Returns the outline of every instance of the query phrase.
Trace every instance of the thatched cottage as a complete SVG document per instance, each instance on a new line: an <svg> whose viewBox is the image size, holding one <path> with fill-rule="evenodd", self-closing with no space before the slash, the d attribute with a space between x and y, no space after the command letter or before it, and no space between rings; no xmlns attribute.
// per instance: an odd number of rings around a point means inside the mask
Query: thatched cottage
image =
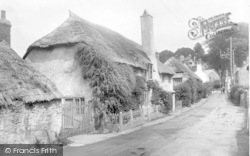
<svg viewBox="0 0 250 156"><path fill-rule="evenodd" d="M0 42L0 144L25 143L48 143L56 140L56 136L60 133L61 127L61 119L62 113L60 103L61 103L60 98L61 95L51 81L43 75L41 74L16 54L14 50L10 48L8 43Z"/></svg>
<svg viewBox="0 0 250 156"><path fill-rule="evenodd" d="M43 73L56 84L57 87L64 96L75 97L84 97L88 102L92 97L92 92L89 86L89 81L83 79L80 66L82 64L77 64L75 60L76 53L82 48L88 50L93 50L96 55L119 65L128 65L133 68L134 72L140 75L143 75L150 79L156 76L160 82L160 75L164 75L162 81L169 79L167 82L169 82L168 86L171 86L171 79L173 75L173 71L169 68L165 68L164 65L160 65L160 72L158 72L158 68L159 60L158 62L155 55L152 22L152 16L145 11L141 17L142 29L142 46L132 41L113 31L85 20L70 12L70 16L64 23L49 34L35 42L29 47L23 58L27 61L31 62L37 69ZM124 73L127 70L123 70Z"/></svg>
<svg viewBox="0 0 250 156"><path fill-rule="evenodd" d="M173 77L174 86L175 85L177 85L188 80L189 77L196 78L194 79L201 81L202 83L202 80L190 69L185 65L173 57L169 58L164 64L170 66L171 66L175 73Z"/></svg>
<svg viewBox="0 0 250 156"><path fill-rule="evenodd" d="M98 65L94 66L90 59L95 58L101 58L98 60L103 60L102 65L107 64L105 67L111 71L115 71L116 79L113 81L120 81L126 85L124 88L126 88L124 92L129 92L133 87L135 80L133 72L140 75L143 75L149 78L153 76L148 70L153 68L149 58L140 45L111 30L99 25L87 21L70 12L69 18L61 25L49 34L35 42L29 47L23 58L27 61L32 63L34 67L44 74L55 83L57 87L63 95L65 97L83 97L88 103L92 98L92 89L89 84L95 83L90 79L88 79L89 76L86 70L82 69L87 66L98 68Z"/></svg>
<svg viewBox="0 0 250 156"><path fill-rule="evenodd" d="M162 86L168 90L173 92L173 83L172 79L174 72L169 68L165 68L163 64L159 65L155 53L153 33L153 23L152 16L145 11L141 18L142 46L126 38L118 33L99 25L89 22L70 12L70 15L66 21L53 31L30 45L26 53L23 58L54 82L56 86L65 98L73 98L77 97L83 99L88 108L93 101L104 104L113 112L117 112L118 108L127 104L131 104L130 95L135 86L136 80L136 75L140 75L148 79L154 79L162 82ZM149 104L150 93L147 91L145 98L145 105ZM94 110L91 116L99 113ZM100 110L104 107L98 106ZM103 99L98 99L96 95Z"/></svg>

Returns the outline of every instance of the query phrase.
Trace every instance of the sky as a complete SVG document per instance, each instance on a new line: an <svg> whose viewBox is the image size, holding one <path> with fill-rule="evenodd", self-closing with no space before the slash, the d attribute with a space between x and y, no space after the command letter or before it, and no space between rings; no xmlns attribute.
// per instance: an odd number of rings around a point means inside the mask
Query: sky
<svg viewBox="0 0 250 156"><path fill-rule="evenodd" d="M230 20L234 22L241 22L243 21L249 23L249 15L250 6L248 0L0 0L0 10L6 10L6 18L12 23L11 34L11 47L22 57L25 53L29 45L52 31L64 22L69 17L69 10L81 17L92 22L106 27L113 30L134 41L141 45L140 17L145 9L153 16L155 45L157 51L169 50L174 52L179 48L186 47L193 48L196 42L202 43L206 40L203 38L196 40L192 40L188 38L187 34L190 29L188 25L189 20L200 16L206 19L223 13L231 12Z"/></svg>

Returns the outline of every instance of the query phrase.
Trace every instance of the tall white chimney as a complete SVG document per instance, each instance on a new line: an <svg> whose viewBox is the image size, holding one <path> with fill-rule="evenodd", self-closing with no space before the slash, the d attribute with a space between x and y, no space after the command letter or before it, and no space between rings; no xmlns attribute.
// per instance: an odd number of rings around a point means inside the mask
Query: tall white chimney
<svg viewBox="0 0 250 156"><path fill-rule="evenodd" d="M0 26L0 42L3 41L4 41L10 45L11 43L11 25L10 20L9 22L6 18L6 12L3 10L1 10Z"/></svg>
<svg viewBox="0 0 250 156"><path fill-rule="evenodd" d="M149 14L148 14L147 10L144 10L144 12L142 16L140 17L141 21L141 31L142 43L142 47L143 49L151 60L151 61L153 65L153 79L156 80L160 80L158 70L156 55L156 53L154 41L154 37L153 22L153 17Z"/></svg>

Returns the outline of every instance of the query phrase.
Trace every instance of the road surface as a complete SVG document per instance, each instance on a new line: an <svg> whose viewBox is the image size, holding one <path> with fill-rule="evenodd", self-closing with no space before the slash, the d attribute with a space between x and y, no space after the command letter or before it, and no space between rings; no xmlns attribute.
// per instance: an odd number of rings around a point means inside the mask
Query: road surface
<svg viewBox="0 0 250 156"><path fill-rule="evenodd" d="M245 125L246 109L237 106L233 106L230 102L227 101L225 95L216 92L206 103L196 108L181 114L177 117L167 121L167 122L152 126L142 128L136 131L93 144L77 147L68 147L64 148L64 156L139 156L165 156L169 155L174 156L227 156L231 155L235 156L248 155L248 135L245 129Z"/></svg>

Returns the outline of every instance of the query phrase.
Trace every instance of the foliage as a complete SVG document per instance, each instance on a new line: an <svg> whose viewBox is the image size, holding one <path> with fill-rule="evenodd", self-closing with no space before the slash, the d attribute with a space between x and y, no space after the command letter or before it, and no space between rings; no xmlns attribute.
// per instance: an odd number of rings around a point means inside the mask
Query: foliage
<svg viewBox="0 0 250 156"><path fill-rule="evenodd" d="M129 97L131 97L131 93L133 89L135 84L134 80L135 80L132 68L129 66L115 63L110 60L99 55L90 47L85 46L78 49L75 57L81 67L82 73L83 78L89 81L92 89L93 99L94 102L98 103L98 107L102 110L108 110L113 113L118 112L125 106L130 105L129 101Z"/></svg>
<svg viewBox="0 0 250 156"><path fill-rule="evenodd" d="M149 90L152 89L152 92L151 103L155 105L159 105L161 104L160 97L160 92L162 89L157 81L156 81L151 80L147 81L147 87Z"/></svg>
<svg viewBox="0 0 250 156"><path fill-rule="evenodd" d="M159 60L163 63L164 63L170 58L174 56L174 53L173 52L168 50L165 50L159 53Z"/></svg>
<svg viewBox="0 0 250 156"><path fill-rule="evenodd" d="M230 90L229 97L230 100L233 101L235 93L240 87L241 89L241 86L239 85L233 85Z"/></svg>
<svg viewBox="0 0 250 156"><path fill-rule="evenodd" d="M229 47L229 42L228 38L231 37L234 39L233 42L233 49L235 49L235 54L234 52L236 66L241 68L243 64L243 60L244 62L248 56L248 51L249 51L248 47L249 42L248 35L249 30L248 29L248 24L244 23L238 23L238 28L234 28L234 30L224 34L220 34L211 39L206 41L205 43L209 49L208 54L206 59L210 66L212 68L216 70L222 69L222 71L227 70L231 71L230 70L229 68L230 66L229 62L230 63L228 59L221 59L220 56L220 50L226 52Z"/></svg>
<svg viewBox="0 0 250 156"><path fill-rule="evenodd" d="M151 103L155 105L163 105L165 110L164 112L166 113L170 111L172 107L171 104L171 94L167 92L162 89L157 81L149 80L148 82L147 80L147 85L148 89L152 89L152 92Z"/></svg>
<svg viewBox="0 0 250 156"><path fill-rule="evenodd" d="M187 81L184 82L188 85L189 85L189 86L191 90L191 99L190 99L192 104L196 102L197 102L198 98L197 93L198 83L196 79L195 81L195 79L190 77Z"/></svg>
<svg viewBox="0 0 250 156"><path fill-rule="evenodd" d="M130 103L133 104L133 108L131 109L136 109L143 104L144 100L145 91L147 90L146 81L146 79L144 77L140 76L136 76L136 82L134 90L133 89Z"/></svg>
<svg viewBox="0 0 250 156"><path fill-rule="evenodd" d="M190 53L192 58L196 55L195 54L194 50L190 49L192 48L186 48L185 47L181 48L177 49L177 50L174 54L175 58L179 58L181 54L182 55L185 57L187 57Z"/></svg>
<svg viewBox="0 0 250 156"><path fill-rule="evenodd" d="M204 88L201 82L197 82L197 87L196 91L197 95L197 101L198 101L204 97L203 91L204 93Z"/></svg>
<svg viewBox="0 0 250 156"><path fill-rule="evenodd" d="M191 90L188 84L186 83L181 83L181 84L174 86L175 93L177 101L178 100L190 100L191 98Z"/></svg>
<svg viewBox="0 0 250 156"><path fill-rule="evenodd" d="M214 89L218 89L221 88L220 80L216 80L214 81L213 82L213 87Z"/></svg>
<svg viewBox="0 0 250 156"><path fill-rule="evenodd" d="M188 103L193 103L197 102L203 98L206 98L209 94L210 96L212 89L213 91L213 82L211 82L201 83L201 82L191 78L188 79L188 80L176 86L174 86L175 93L176 95L176 99L178 100L189 101L187 104L183 103L183 106L187 106L190 104Z"/></svg>
<svg viewBox="0 0 250 156"><path fill-rule="evenodd" d="M236 105L240 105L240 97L243 92L244 94L245 88L245 87L238 85L233 85L230 91L229 95L229 99Z"/></svg>
<svg viewBox="0 0 250 156"><path fill-rule="evenodd" d="M213 82L206 82L202 84L203 90L203 98L204 98L211 94L211 93L213 89Z"/></svg>
<svg viewBox="0 0 250 156"><path fill-rule="evenodd" d="M194 52L197 59L202 59L203 61L203 57L205 54L205 52L201 44L200 43L196 43L193 49Z"/></svg>

